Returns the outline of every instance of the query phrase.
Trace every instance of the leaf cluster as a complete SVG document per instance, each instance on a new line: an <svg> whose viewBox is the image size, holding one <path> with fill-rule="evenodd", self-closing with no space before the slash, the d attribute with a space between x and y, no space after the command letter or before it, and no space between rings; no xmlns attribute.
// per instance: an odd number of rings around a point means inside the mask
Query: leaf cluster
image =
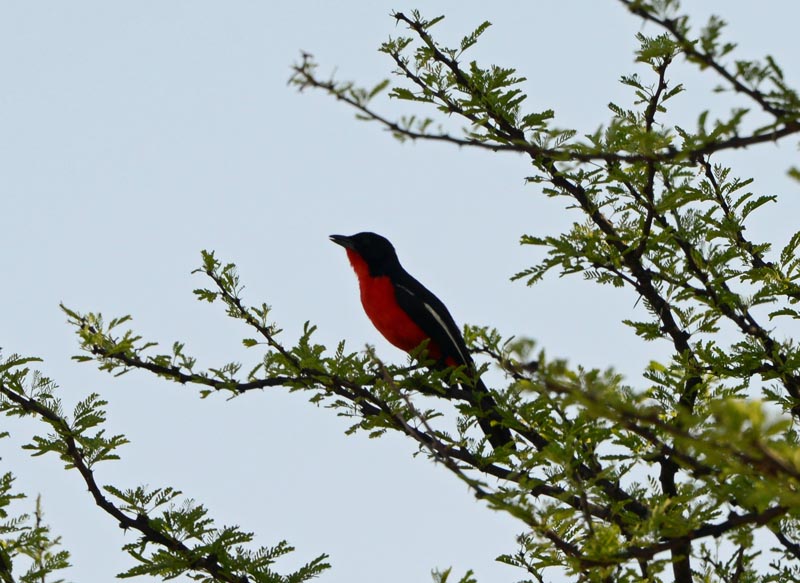
<svg viewBox="0 0 800 583"><path fill-rule="evenodd" d="M294 550L285 540L272 547L251 548L253 534L236 527L217 527L205 508L171 487L149 489L145 486L123 489L113 485L100 486L95 477L98 462L119 459L116 449L129 442L123 435L106 436L104 401L94 394L79 402L70 417L66 416L54 382L29 369L27 365L39 359L12 357L0 363L0 410L8 416L34 416L51 430L50 434L34 436L31 442L22 446L36 456L55 454L64 462L66 469L78 471L96 504L123 528L135 531L139 537L122 547L136 564L118 576L125 578L146 575L169 579L185 574L198 581L298 583L314 578L328 568L325 555L321 555L285 576L274 570L274 562ZM24 555L31 559L31 566L19 581L39 582L52 572L67 567L69 554L65 551L54 549L61 541L50 536L48 527L42 524L40 508L37 503L35 526L27 515L10 518L5 509L14 500L22 496L11 492L13 476L9 472L0 479L0 533L4 538L0 539L0 577L7 583L15 580L11 574L12 562L17 556ZM128 335L122 343L128 349L136 345L135 335ZM114 329L121 321L116 320L108 324ZM116 344L113 349L116 355L123 353Z"/></svg>
<svg viewBox="0 0 800 583"><path fill-rule="evenodd" d="M561 200L580 217L564 232L521 236L535 258L514 277L533 286L551 274L580 277L627 292L639 308L625 324L641 339L668 347L669 357L646 364L642 382L632 385L613 370L592 370L549 355L529 339L514 339L486 326L465 328L467 346L485 360L476 370L436 367L424 343L401 365L380 361L372 350L348 350L343 340L332 350L316 341L313 323L300 325L296 341L287 340L266 303L247 304L237 268L205 250L197 273L209 282L194 294L243 325L241 342L252 362L201 365L180 340L163 349L132 329L130 316L108 319L62 306L77 335L81 352L76 358L117 376L136 369L197 390L199 396L255 397L253 391L283 388L303 394L353 421L348 432L366 431L373 438L392 432L416 442L420 453L444 467L489 506L521 524L517 549L497 559L524 571L530 581L792 581L800 570L800 354L790 326L800 317L800 231L783 243L752 238L746 228L755 215L779 197L760 193L719 159L726 152L800 134L800 101L773 58L739 59L719 17L695 31L675 0L619 0L629 11L657 28L657 34L639 34L635 70L619 78L632 94L631 106L609 103L610 118L589 133L555 126L553 110L526 111L525 77L509 67L482 64L469 57L490 25L486 21L454 43L440 41L443 17L427 19L419 12L392 15L405 32L380 46L394 67L395 81L381 81L370 88L320 75L317 63L305 53L289 81L300 90L319 89L354 109L358 118L376 123L400 139L429 140L528 157L536 191ZM12 416L35 416L48 431L24 446L35 455L54 454L83 479L96 505L138 538L123 547L135 564L121 576L189 577L205 581L306 581L328 568L324 554L287 576L275 572L275 562L293 549L286 543L253 548L253 533L213 523L206 508L172 488L100 486L95 477L99 462L116 459L126 437L106 433L105 400L90 394L66 414L54 382L27 368L32 360L13 357L0 366L0 411ZM25 519L2 514L13 499L9 474L0 483L0 576L10 580L11 560L25 553L44 574L66 565L67 555L51 549L59 542L42 529L26 543ZM670 80L680 59L709 74L742 102L726 114L699 113L693 129L671 123L669 109L685 88ZM492 365L501 379L491 391L491 412L475 403L476 374L486 374ZM513 437L509 443L491 449L479 420L502 424ZM414 112L392 118L377 111L381 94ZM453 580L451 568L433 572L435 582ZM459 581L475 582L470 570Z"/></svg>

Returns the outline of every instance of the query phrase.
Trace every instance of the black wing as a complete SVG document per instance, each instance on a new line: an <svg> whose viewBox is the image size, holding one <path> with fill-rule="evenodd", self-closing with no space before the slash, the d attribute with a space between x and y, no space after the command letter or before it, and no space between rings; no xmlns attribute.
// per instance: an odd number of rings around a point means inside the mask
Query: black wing
<svg viewBox="0 0 800 583"><path fill-rule="evenodd" d="M392 278L397 303L420 327L442 351L442 358L450 357L460 365L472 366L472 360L460 330L444 304L431 292L405 271Z"/></svg>
<svg viewBox="0 0 800 583"><path fill-rule="evenodd" d="M451 356L459 365L467 365L471 371L474 366L461 332L444 304L431 292L405 271L392 278L397 303L441 349L443 359ZM473 387L462 386L469 396L468 400L478 409L477 422L494 448L503 447L513 442L511 432L503 424L502 418L497 411L497 406L488 389L478 376Z"/></svg>

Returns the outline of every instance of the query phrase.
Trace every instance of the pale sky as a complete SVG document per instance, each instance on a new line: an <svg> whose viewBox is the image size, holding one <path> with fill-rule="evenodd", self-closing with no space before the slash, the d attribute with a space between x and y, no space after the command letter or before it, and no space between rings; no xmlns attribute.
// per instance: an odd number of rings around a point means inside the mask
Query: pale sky
<svg viewBox="0 0 800 583"><path fill-rule="evenodd" d="M167 346L179 339L206 365L256 358L239 344L246 331L216 307L196 302L191 291L206 281L189 273L199 265L201 249L214 249L222 260L238 263L250 303L269 302L288 340L296 337L307 319L319 326L317 341L332 347L342 338L355 350L372 343L383 360L403 362L405 357L376 333L358 304L356 282L341 248L329 243L328 234L373 230L392 239L406 268L444 300L459 323L495 325L505 334L533 337L552 355L591 367L616 367L637 386L643 365L664 355L666 346L643 343L619 322L642 311L633 295L554 275L533 289L508 277L537 261L538 251L517 246L521 234L554 234L579 216L523 180L532 170L524 158L423 143L401 145L377 126L357 122L349 109L318 93L299 94L285 83L301 50L313 53L325 71L371 86L388 75L392 64L377 46L390 35L403 34L389 15L416 7L404 2L137 1L7 2L0 4L0 245L3 250L0 295L0 345L5 353L41 356L41 371L57 380L68 406L94 391L109 401L109 433L124 433L133 443L120 451L123 460L99 465L98 480L121 487L173 485L207 506L218 524L239 524L267 546L286 538L298 550L275 568L282 573L325 552L334 566L320 579L328 583L429 581L431 568L474 569L480 583L520 580L525 573L494 562L496 555L513 552L522 524L486 509L448 471L412 454L414 446L397 437L344 436L348 422L307 402L308 395L278 389L254 393L230 402L134 372L117 380L70 359L78 346L57 303L110 316L132 314L136 331ZM516 67L527 79L529 110L555 109L557 125L588 133L609 119L608 101L629 105L632 93L617 82L620 74L648 73L634 64L635 33L658 34L611 0L542 1L522 3L422 2L426 16L448 15L435 31L453 44L485 19L494 23L473 54L484 62ZM31 459L18 447L37 425L30 420L11 424L12 438L0 441L3 469L16 472L18 489L42 496L47 521L73 555L68 580L104 582L132 564L118 548L134 539L93 504L76 472L64 472L55 456ZM795 86L800 85L800 62L795 43L800 7L795 0L757 2L685 2L709 12L723 11L743 59L773 54ZM796 143L718 159L736 163L734 175L757 177L753 189L782 199L759 215L749 231L754 238L772 237L779 246L798 225L798 186L784 177L796 157ZM675 99L671 118L691 129L700 110L732 101L706 92L711 83L681 63L672 77L691 91ZM404 103L381 102L389 118L408 110Z"/></svg>

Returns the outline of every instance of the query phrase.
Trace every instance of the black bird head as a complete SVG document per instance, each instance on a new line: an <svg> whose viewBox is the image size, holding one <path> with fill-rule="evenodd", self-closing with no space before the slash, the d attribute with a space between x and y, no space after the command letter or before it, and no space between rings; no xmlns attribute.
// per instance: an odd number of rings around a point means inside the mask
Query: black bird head
<svg viewBox="0 0 800 583"><path fill-rule="evenodd" d="M351 236L337 235L331 235L330 240L360 257L366 264L372 276L386 275L400 265L394 247L386 238L371 232L361 232Z"/></svg>

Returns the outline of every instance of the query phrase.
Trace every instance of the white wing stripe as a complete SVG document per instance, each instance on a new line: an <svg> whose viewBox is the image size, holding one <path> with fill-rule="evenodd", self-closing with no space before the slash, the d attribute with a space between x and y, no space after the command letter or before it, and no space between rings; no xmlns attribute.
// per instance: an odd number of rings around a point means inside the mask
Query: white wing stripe
<svg viewBox="0 0 800 583"><path fill-rule="evenodd" d="M459 353L461 355L462 363L465 364L469 362L467 358L463 353L460 348L459 343L454 337L451 332L438 314L429 304L423 302L423 304L427 310L431 313L435 319L450 339L453 345Z"/></svg>
<svg viewBox="0 0 800 583"><path fill-rule="evenodd" d="M451 332L446 324L442 319L435 309L425 302L422 302L424 306L434 318L441 328L449 338L454 348L457 350L461 357L463 365L469 363L469 358L463 352L460 347L460 344ZM411 296L414 297L414 293L405 286L397 285L397 287L403 290Z"/></svg>

